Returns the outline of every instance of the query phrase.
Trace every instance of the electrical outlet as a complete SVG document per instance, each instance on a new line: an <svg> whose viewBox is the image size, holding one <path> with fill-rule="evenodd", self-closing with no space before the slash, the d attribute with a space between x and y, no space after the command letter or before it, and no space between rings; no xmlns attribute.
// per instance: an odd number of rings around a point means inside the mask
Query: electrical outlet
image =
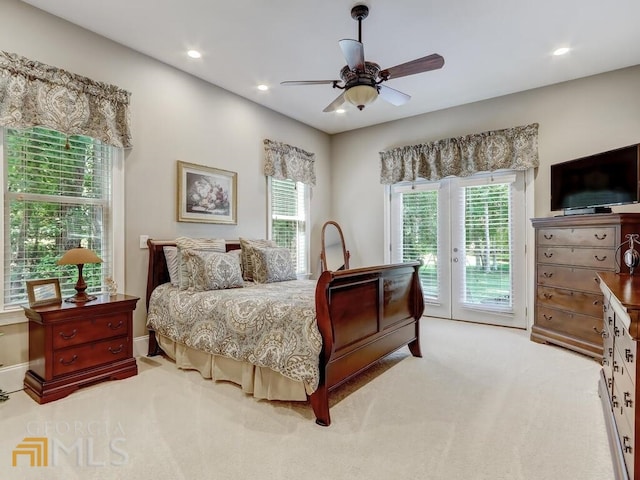
<svg viewBox="0 0 640 480"><path fill-rule="evenodd" d="M149 238L149 236L147 235L140 235L139 240L140 249L148 249L147 241Z"/></svg>

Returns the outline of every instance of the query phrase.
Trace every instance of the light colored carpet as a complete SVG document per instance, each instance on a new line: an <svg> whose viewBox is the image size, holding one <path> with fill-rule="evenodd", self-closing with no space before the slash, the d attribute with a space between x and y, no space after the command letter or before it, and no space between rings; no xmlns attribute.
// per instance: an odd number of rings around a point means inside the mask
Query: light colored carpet
<svg viewBox="0 0 640 480"><path fill-rule="evenodd" d="M332 426L325 428L315 425L311 408L306 403L257 401L241 392L236 386L202 379L198 373L177 370L171 362L160 357L138 359L140 375L126 380L98 384L78 391L64 399L40 407L22 392L12 394L10 401L0 404L0 479L105 479L379 479L604 480L614 477L597 387L599 364L593 360L559 348L532 343L524 331L426 318L422 322L422 359L411 357L406 347L370 371L333 393L331 404ZM50 466L30 467L20 455L17 467L11 467L11 453L24 437L41 436L49 438Z"/></svg>

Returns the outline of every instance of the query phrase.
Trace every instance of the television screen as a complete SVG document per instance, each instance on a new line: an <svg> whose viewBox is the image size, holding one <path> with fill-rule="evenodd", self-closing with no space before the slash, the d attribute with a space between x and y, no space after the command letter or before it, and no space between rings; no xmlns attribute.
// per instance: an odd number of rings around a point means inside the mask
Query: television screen
<svg viewBox="0 0 640 480"><path fill-rule="evenodd" d="M638 144L597 154L562 163L551 165L551 210L567 210L594 207L605 207L635 202L639 202L638 155Z"/></svg>

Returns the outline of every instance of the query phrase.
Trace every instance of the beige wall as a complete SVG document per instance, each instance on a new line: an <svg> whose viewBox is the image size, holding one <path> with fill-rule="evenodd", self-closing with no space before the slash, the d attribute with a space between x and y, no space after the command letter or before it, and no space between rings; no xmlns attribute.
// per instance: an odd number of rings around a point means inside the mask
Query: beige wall
<svg viewBox="0 0 640 480"><path fill-rule="evenodd" d="M440 111L333 136L331 144L331 177L333 197L333 217L342 224L353 258L352 266L383 263L384 257L384 188L379 182L379 152L393 147L416 144L440 139L537 122L539 126L539 146L540 164L534 182L535 195L534 216L539 217L552 215L549 209L549 165L629 144L640 142L640 65L625 69ZM640 205L613 208L617 212L640 212ZM530 228L529 218L522 218L523 222Z"/></svg>
<svg viewBox="0 0 640 480"><path fill-rule="evenodd" d="M329 213L329 158L330 136L131 50L15 0L0 0L0 49L11 52L124 88L132 93L131 106L134 147L125 154L126 200L125 250L126 266L126 293L141 297L135 315L135 336L146 335L144 298L146 289L147 251L139 249L139 236L143 234L160 239L170 239L180 235L234 238L241 236L265 238L267 226L266 181L262 173L263 161L262 139L267 138L293 144L316 154L317 185L312 194L312 257L318 259L320 230ZM176 163L177 159L238 172L238 226L183 223L176 222ZM0 328L6 335L0 339L0 363L11 365L29 360L26 323Z"/></svg>

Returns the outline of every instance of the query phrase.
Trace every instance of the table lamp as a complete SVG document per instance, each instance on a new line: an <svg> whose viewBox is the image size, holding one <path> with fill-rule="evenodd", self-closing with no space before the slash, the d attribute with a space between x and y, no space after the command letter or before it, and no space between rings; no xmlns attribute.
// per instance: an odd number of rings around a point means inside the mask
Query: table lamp
<svg viewBox="0 0 640 480"><path fill-rule="evenodd" d="M75 288L77 292L74 296L66 299L67 302L78 303L88 302L96 299L96 296L90 296L85 292L87 285L83 278L82 272L84 264L91 263L101 263L102 259L97 256L95 252L86 248L80 247L69 249L56 263L59 265L76 265L78 269L78 279Z"/></svg>

